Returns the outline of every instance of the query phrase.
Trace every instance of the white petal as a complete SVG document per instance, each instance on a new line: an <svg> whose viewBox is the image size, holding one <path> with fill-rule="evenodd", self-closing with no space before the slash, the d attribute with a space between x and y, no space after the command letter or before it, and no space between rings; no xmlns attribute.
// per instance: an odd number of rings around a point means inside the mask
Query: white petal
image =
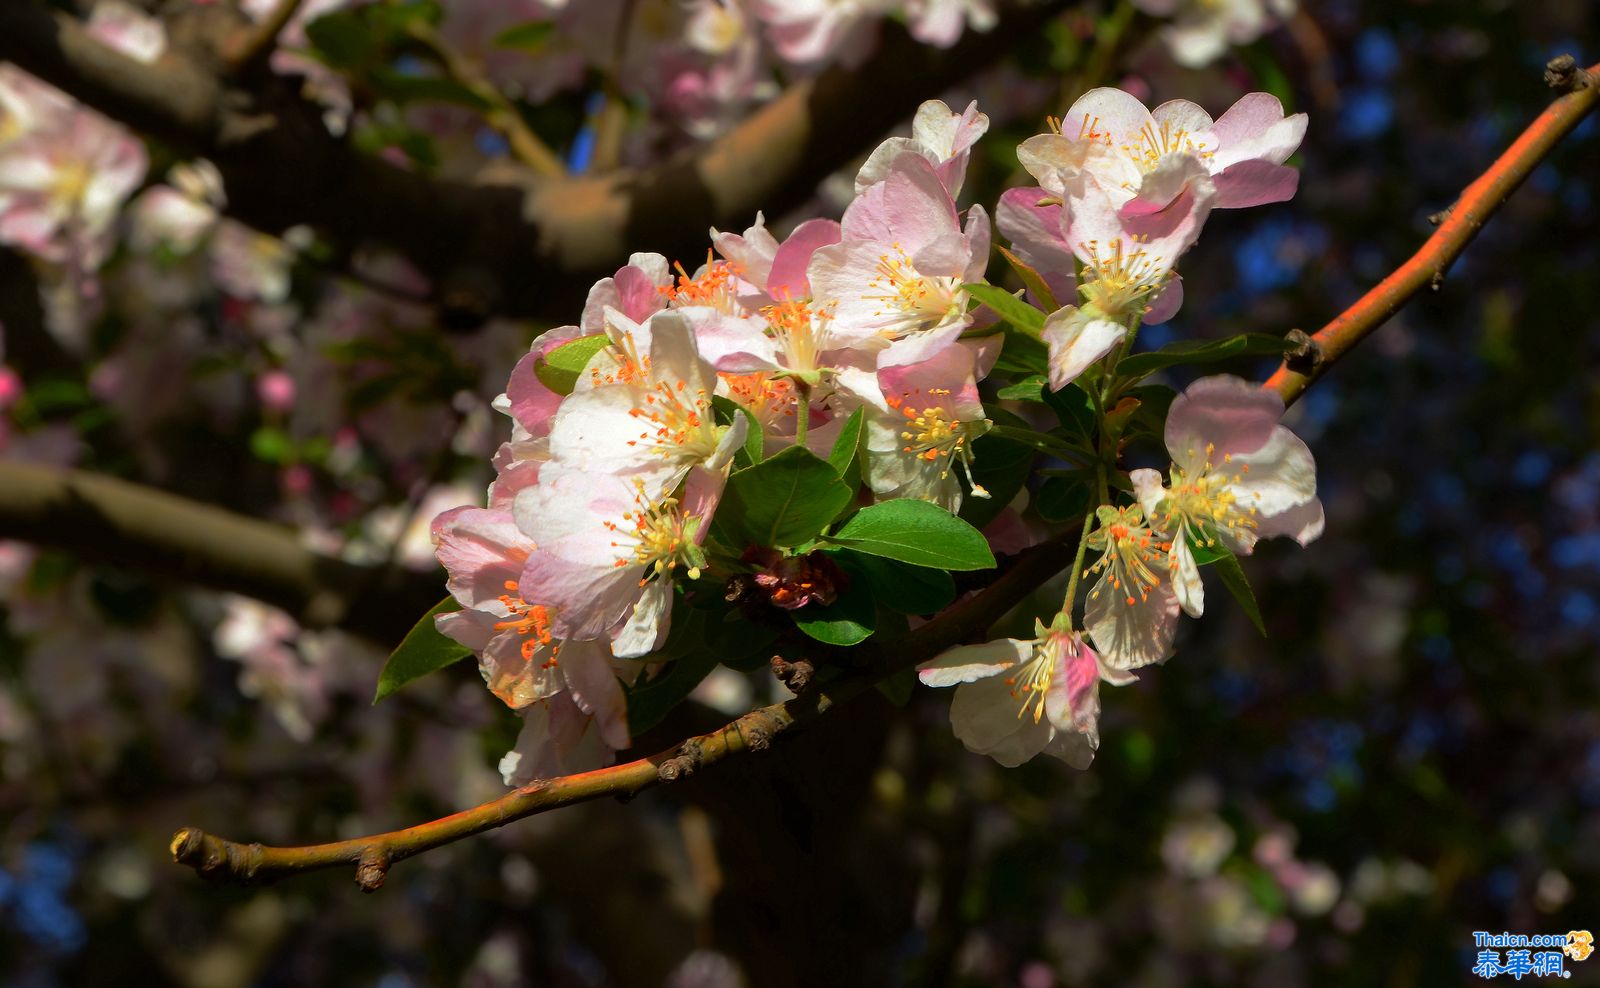
<svg viewBox="0 0 1600 988"><path fill-rule="evenodd" d="M1029 660L1032 654L1033 642L1014 639L1002 639L976 645L960 646L948 650L929 662L919 666L919 678L924 685L935 687L947 687L994 676Z"/></svg>

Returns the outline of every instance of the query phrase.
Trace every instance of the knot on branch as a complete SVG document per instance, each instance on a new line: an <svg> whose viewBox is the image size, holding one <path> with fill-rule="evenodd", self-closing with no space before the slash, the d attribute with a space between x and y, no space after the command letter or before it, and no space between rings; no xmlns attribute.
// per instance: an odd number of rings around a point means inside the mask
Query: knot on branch
<svg viewBox="0 0 1600 988"><path fill-rule="evenodd" d="M1308 376L1314 374L1323 361L1324 355L1321 345L1314 337L1297 328L1290 330L1285 336L1286 341L1294 344L1294 348L1286 353L1284 359L1285 366L1297 373Z"/></svg>
<svg viewBox="0 0 1600 988"><path fill-rule="evenodd" d="M699 768L703 760L703 751L698 739L691 739L680 746L678 754L662 762L657 769L659 780L664 783L671 783L690 776Z"/></svg>
<svg viewBox="0 0 1600 988"><path fill-rule="evenodd" d="M1551 59L1546 65L1543 79L1549 87L1560 93L1570 93L1586 87L1592 82L1587 71L1581 68L1572 54L1562 54Z"/></svg>
<svg viewBox="0 0 1600 988"><path fill-rule="evenodd" d="M775 654L770 661L771 670L776 678L795 695L801 694L810 683L816 671L813 663L806 659L790 662Z"/></svg>
<svg viewBox="0 0 1600 988"><path fill-rule="evenodd" d="M784 728L785 724L767 708L752 711L737 720L733 725L747 749L754 751L761 751L769 748L774 737Z"/></svg>
<svg viewBox="0 0 1600 988"><path fill-rule="evenodd" d="M191 867L201 877L211 881L248 883L254 879L261 860L262 844L243 845L207 834L198 828L187 827L177 831L170 844L170 852L177 863Z"/></svg>
<svg viewBox="0 0 1600 988"><path fill-rule="evenodd" d="M384 883L391 862L387 850L381 845L373 845L366 848L359 859L356 874L356 881L364 893L376 892Z"/></svg>

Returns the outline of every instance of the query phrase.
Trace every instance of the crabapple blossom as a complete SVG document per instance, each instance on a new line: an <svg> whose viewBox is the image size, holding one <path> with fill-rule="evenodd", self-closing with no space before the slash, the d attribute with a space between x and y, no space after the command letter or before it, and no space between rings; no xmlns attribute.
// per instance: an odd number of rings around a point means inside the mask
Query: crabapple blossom
<svg viewBox="0 0 1600 988"><path fill-rule="evenodd" d="M563 640L553 636L553 608L543 603L529 603L518 589L518 581L533 546L506 511L459 506L436 517L431 528L438 557L447 572L447 587L462 609L435 617L439 631L477 653L482 675L491 692L514 710L524 710L560 695L585 717L594 719L599 737L614 749L628 744L624 694L617 676L625 667L615 665L608 643L602 640Z"/></svg>
<svg viewBox="0 0 1600 988"><path fill-rule="evenodd" d="M636 324L617 310L607 308L606 329L612 345L596 354L579 380L579 389L563 403L552 419L548 438L550 455L563 469L631 476L643 483L651 499L675 488L690 469L700 464L717 471L727 464L744 437L743 418L726 427L715 424L710 401L717 382L714 371L700 355L691 324L680 312L664 311Z"/></svg>
<svg viewBox="0 0 1600 988"><path fill-rule="evenodd" d="M1070 625L1065 615L1058 615L1049 627L1035 621L1035 640L1003 639L982 644L954 647L918 669L923 685L956 688L950 713L954 733L970 751L988 755L1005 767L1016 767L1043 751L1077 768L1087 768L1098 746L1099 682L1124 685L1136 677L1107 665Z"/></svg>
<svg viewBox="0 0 1600 988"><path fill-rule="evenodd" d="M1259 538L1286 535L1305 545L1321 534L1324 522L1322 506L1316 495L1315 462L1307 445L1279 422L1284 410L1281 397L1238 378L1219 374L1199 379L1172 403L1165 426L1165 441L1172 460L1169 485L1163 486L1159 472L1145 468L1130 474L1145 514L1171 544L1171 582L1185 613L1199 617L1203 608L1203 590L1192 546L1212 546L1219 540L1233 553L1250 554Z"/></svg>
<svg viewBox="0 0 1600 988"><path fill-rule="evenodd" d="M1103 505L1096 510L1100 526L1089 537L1088 546L1102 555L1084 574L1098 574L1098 580L1090 590L1085 608L1085 626L1103 661L1111 669L1128 670L1163 661L1171 656L1179 608L1169 581L1163 578L1169 567L1167 558L1169 546L1146 522L1140 505L1121 507Z"/></svg>
<svg viewBox="0 0 1600 988"><path fill-rule="evenodd" d="M998 20L991 0L910 0L905 5L911 35L920 42L938 47L950 47L959 39L966 25L979 32L989 31Z"/></svg>
<svg viewBox="0 0 1600 988"><path fill-rule="evenodd" d="M513 513L518 527L534 544L519 582L521 595L553 607L552 627L558 636L583 640L611 636L615 655L625 658L643 655L659 647L668 630L673 593L672 579L680 568L691 579L698 578L706 560L701 546L725 480L725 471L702 468L691 470L681 496L648 487L642 478L553 470L547 466L536 484L517 494Z"/></svg>
<svg viewBox="0 0 1600 988"><path fill-rule="evenodd" d="M972 442L990 428L976 388L974 351L960 342L952 342L918 363L892 365L878 369L878 378L887 408L867 418L865 477L875 493L884 498L907 497L930 501L953 512L958 510L963 498L957 470L966 471L973 496L988 497L987 491L971 480Z"/></svg>
<svg viewBox="0 0 1600 988"><path fill-rule="evenodd" d="M1133 0L1137 8L1152 16L1173 18L1174 22L1161 28L1160 34L1176 62L1188 68L1202 68L1222 56L1230 45L1244 45L1256 40L1279 21L1290 17L1298 7L1298 0Z"/></svg>
<svg viewBox="0 0 1600 988"><path fill-rule="evenodd" d="M1286 117L1279 100L1267 93L1248 93L1215 122L1205 110L1189 100L1170 100L1151 110L1135 97L1117 88L1101 87L1081 96L1061 119L1058 132L1030 138L1018 151L1031 173L1044 164L1080 168L1114 199L1124 216L1161 211L1195 179L1180 163L1193 160L1215 181L1217 208L1250 206L1292 199L1298 183L1298 172L1282 164L1300 145L1308 122L1305 113Z"/></svg>
<svg viewBox="0 0 1600 988"><path fill-rule="evenodd" d="M988 131L989 118L978 110L974 99L962 113L953 113L942 100L930 100L921 104L913 120L911 137L891 137L882 142L869 156L858 172L855 181L855 191L859 195L875 184L887 178L892 164L901 154L913 154L923 157L932 165L952 198L959 195L964 179L971 147Z"/></svg>
<svg viewBox="0 0 1600 988"><path fill-rule="evenodd" d="M800 65L815 66L832 60L849 67L857 64L869 54L876 20L890 7L889 0L751 0L750 7L755 16L765 24L767 39L782 60Z"/></svg>
<svg viewBox="0 0 1600 988"><path fill-rule="evenodd" d="M990 234L988 219L981 207L972 206L963 229L954 203L931 163L919 155L901 155L892 162L887 178L869 187L847 208L841 222L842 242L816 250L808 272L814 298L826 304L839 323L875 331L884 344L906 351L900 360L910 362L955 338L972 322L966 311L968 295L962 285L980 279L987 264Z"/></svg>

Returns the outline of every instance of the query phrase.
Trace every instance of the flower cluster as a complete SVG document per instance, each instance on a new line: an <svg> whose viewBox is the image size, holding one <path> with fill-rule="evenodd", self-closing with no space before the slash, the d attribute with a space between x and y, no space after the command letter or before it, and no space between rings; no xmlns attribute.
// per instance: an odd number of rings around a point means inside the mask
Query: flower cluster
<svg viewBox="0 0 1600 988"><path fill-rule="evenodd" d="M741 233L711 231L711 249L695 271L645 253L593 286L579 322L544 333L517 365L495 406L515 421L485 507L457 507L434 520L434 538L458 609L437 617L438 629L475 653L492 692L527 718L518 746L501 765L508 785L591 764L632 742L627 696L678 656L667 644L674 615L720 613L715 623L776 624L838 646L871 637L878 606L926 616L949 604L951 595L905 601L900 572L880 560L953 568L989 566L942 542L976 538L981 560L992 559L983 537L956 516L997 492L989 543L997 549L1030 543L1022 477L995 493L979 481L987 434L1057 452L1085 477L1086 515L1062 608L1034 637L954 648L920 668L924 684L957 687L951 721L965 745L1011 766L1044 751L1083 767L1098 745L1099 683L1129 684L1135 670L1171 656L1179 612L1202 613L1201 566L1249 553L1261 537L1315 538L1323 524L1310 451L1280 423L1282 400L1229 375L1201 378L1146 430L1165 439L1171 471L1123 470L1120 456L1140 400L1128 391L1145 374L1122 364L1142 323L1168 317L1181 301L1175 262L1196 240L1210 209L1276 202L1293 195L1298 175L1284 164L1306 128L1268 95L1250 94L1217 120L1183 100L1150 111L1127 93L1103 88L1085 95L1045 134L1023 141L1017 155L1040 185L1004 193L997 218L1037 309L984 283L991 228L985 210L957 206L970 150L989 125L975 105L958 114L937 101L920 108L908 137L890 137L865 160L841 220L809 219L777 239L760 219ZM995 426L979 388L1005 350L1010 371L1033 368L1033 387L1004 391L1087 415L1074 432ZM875 536L892 501L937 505L893 516L893 536Z"/></svg>
<svg viewBox="0 0 1600 988"><path fill-rule="evenodd" d="M494 694L530 716L521 743L502 766L509 784L581 763L630 741L622 685L667 638L677 586L739 571L777 548L798 548L776 532L754 546L710 538L737 453L763 461L793 447L811 464L837 447L858 443L861 482L877 501L913 497L956 512L966 495L986 495L970 478L974 441L990 427L976 388L993 364L999 338L963 339L975 320L965 285L982 279L989 251L989 220L983 209L956 207L969 149L988 126L974 106L958 114L933 101L920 110L911 138L893 138L870 157L858 178L859 193L838 222L812 219L778 241L760 220L740 234L711 231L713 250L693 272L646 253L592 287L579 323L544 333L513 371L497 407L514 419L514 436L499 451L487 508L456 508L434 521L435 540L461 610L438 617L439 629L477 653ZM827 595L808 591L775 606L795 608Z"/></svg>
<svg viewBox="0 0 1600 988"><path fill-rule="evenodd" d="M1117 464L1110 415L1101 420L1100 504L1086 521L1078 560L1093 549L1097 560L1073 576L1061 614L1031 642L1012 640L956 649L921 668L924 684L961 685L951 711L956 733L968 747L1010 765L1045 751L1081 766L1097 747L1098 683L1128 684L1134 670L1172 656L1179 611L1198 617L1204 608L1200 564L1251 551L1259 538L1286 534L1305 544L1323 530L1313 459L1305 444L1280 424L1282 399L1233 376L1204 377L1172 402L1163 427L1171 472L1139 468L1128 475L1135 501L1121 506L1107 495L1105 473ZM1194 103L1175 99L1152 110L1119 89L1096 89L1078 100L1050 132L1023 142L1018 157L1040 186L1007 191L997 210L997 222L1043 292L1080 301L1060 306L1043 321L1041 335L1048 348L1048 388L1076 387L1104 410L1118 398L1116 368L1142 323L1167 320L1182 302L1176 260L1195 243L1211 209L1278 202L1293 196L1299 176L1283 163L1298 146L1307 125L1303 114L1286 117L1278 100L1262 92L1246 96L1216 121ZM1094 648L1073 630L1074 591L1080 579L1090 580L1082 624Z"/></svg>

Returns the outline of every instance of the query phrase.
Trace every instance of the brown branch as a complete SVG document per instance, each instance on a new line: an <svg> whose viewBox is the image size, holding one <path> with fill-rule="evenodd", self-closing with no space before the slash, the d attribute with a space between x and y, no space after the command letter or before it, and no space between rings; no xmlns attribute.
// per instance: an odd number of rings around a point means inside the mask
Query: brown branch
<svg viewBox="0 0 1600 988"><path fill-rule="evenodd" d="M321 109L300 97L292 81L259 74L232 77L209 56L238 30L237 18L220 5L189 6L172 21L173 50L153 65L132 60L94 41L77 20L32 0L0 3L0 59L9 60L132 128L214 162L224 176L230 215L270 234L304 223L338 236L357 236L398 249L434 281L434 299L463 321L492 315L569 317L580 303L589 280L608 274L639 249L689 257L704 251L707 226L742 228L762 208L775 215L811 196L818 182L910 115L919 102L988 66L1070 4L1063 0L1013 7L991 33L970 34L950 50L930 50L889 24L875 59L855 70L833 69L799 81L719 140L648 171L623 170L606 175L489 187L427 177L358 152L321 125Z"/></svg>
<svg viewBox="0 0 1600 988"><path fill-rule="evenodd" d="M70 551L92 561L132 567L148 573L243 594L282 608L308 628L340 627L388 646L399 641L417 618L443 596L438 576L395 572L375 581L371 569L317 553L303 546L291 530L153 489L91 473L0 460L0 536Z"/></svg>
<svg viewBox="0 0 1600 988"><path fill-rule="evenodd" d="M1560 141L1600 103L1600 64L1583 71L1569 55L1551 61L1546 77L1551 85L1566 92L1543 111L1489 168L1463 191L1455 205L1435 218L1439 228L1414 255L1360 299L1303 343L1263 385L1292 403L1337 360L1386 321L1424 288L1438 288L1451 263L1461 254L1485 224Z"/></svg>
<svg viewBox="0 0 1600 988"><path fill-rule="evenodd" d="M226 60L231 71L241 73L248 71L269 58L276 46L278 37L294 18L303 4L303 0L280 0L262 21L240 32L229 47Z"/></svg>
<svg viewBox="0 0 1600 988"><path fill-rule="evenodd" d="M188 826L176 833L170 846L175 860L211 880L236 882L269 880L290 874L352 864L357 865L357 883L368 892L380 887L392 863L535 814L607 796L629 797L660 784L674 782L741 753L765 749L780 735L866 692L889 675L928 660L948 648L982 635L993 623L1072 560L1062 541L1054 540L1022 552L992 585L883 649L860 649L874 660L867 669L841 677L791 700L753 710L723 727L647 757L589 772L536 782L470 810L401 830L324 844L294 847L241 844Z"/></svg>

